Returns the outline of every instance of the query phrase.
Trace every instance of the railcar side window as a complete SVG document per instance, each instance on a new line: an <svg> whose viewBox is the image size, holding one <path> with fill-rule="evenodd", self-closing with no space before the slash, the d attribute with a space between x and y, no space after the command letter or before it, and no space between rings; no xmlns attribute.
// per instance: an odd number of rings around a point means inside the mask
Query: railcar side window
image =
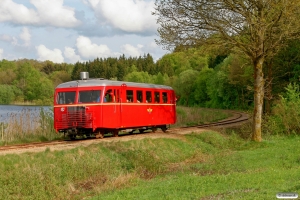
<svg viewBox="0 0 300 200"><path fill-rule="evenodd" d="M139 103L143 102L143 91L136 91L137 97L137 103Z"/></svg>
<svg viewBox="0 0 300 200"><path fill-rule="evenodd" d="M79 91L78 102L79 103L93 103L100 102L100 97L101 91L99 90L92 90L90 91Z"/></svg>
<svg viewBox="0 0 300 200"><path fill-rule="evenodd" d="M152 92L150 91L146 91L146 103L152 103Z"/></svg>
<svg viewBox="0 0 300 200"><path fill-rule="evenodd" d="M108 89L110 90L106 90L105 95L103 99L103 101L104 103L109 102L115 102L116 98L115 100L115 94L114 94L112 89Z"/></svg>
<svg viewBox="0 0 300 200"><path fill-rule="evenodd" d="M155 103L160 103L160 92L156 92L154 93L155 95Z"/></svg>
<svg viewBox="0 0 300 200"><path fill-rule="evenodd" d="M133 102L133 90L127 90L126 93L126 101L129 102Z"/></svg>
<svg viewBox="0 0 300 200"><path fill-rule="evenodd" d="M56 103L59 104L73 104L75 101L75 96L76 92L74 91L70 92L59 92L57 96Z"/></svg>
<svg viewBox="0 0 300 200"><path fill-rule="evenodd" d="M167 92L164 92L162 93L163 103L167 103L168 101L168 97Z"/></svg>

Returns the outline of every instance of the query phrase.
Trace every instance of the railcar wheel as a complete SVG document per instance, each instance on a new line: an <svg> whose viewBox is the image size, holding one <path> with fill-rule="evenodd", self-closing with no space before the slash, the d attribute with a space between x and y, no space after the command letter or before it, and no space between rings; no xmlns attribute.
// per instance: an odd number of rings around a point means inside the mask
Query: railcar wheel
<svg viewBox="0 0 300 200"><path fill-rule="evenodd" d="M161 130L165 133L166 133L167 129L167 127L165 126L160 128L162 129Z"/></svg>
<svg viewBox="0 0 300 200"><path fill-rule="evenodd" d="M144 133L145 129L139 129L139 133Z"/></svg>
<svg viewBox="0 0 300 200"><path fill-rule="evenodd" d="M96 139L103 139L104 137L104 133L100 131L95 134Z"/></svg>
<svg viewBox="0 0 300 200"><path fill-rule="evenodd" d="M152 131L154 134L157 130L157 128L156 127L152 127Z"/></svg>
<svg viewBox="0 0 300 200"><path fill-rule="evenodd" d="M72 140L75 140L76 139L76 135L72 134L70 136L69 134L69 138Z"/></svg>
<svg viewBox="0 0 300 200"><path fill-rule="evenodd" d="M113 132L113 136L116 137L120 136L118 134L119 131L118 130L114 130Z"/></svg>

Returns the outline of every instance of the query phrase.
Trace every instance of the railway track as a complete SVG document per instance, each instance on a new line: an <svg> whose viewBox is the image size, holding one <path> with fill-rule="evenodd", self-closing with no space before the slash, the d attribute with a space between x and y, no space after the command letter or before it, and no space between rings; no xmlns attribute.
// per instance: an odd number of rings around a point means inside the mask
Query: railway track
<svg viewBox="0 0 300 200"><path fill-rule="evenodd" d="M240 112L228 111L229 112L233 114L233 116L227 119L222 120L215 122L211 122L213 123L199 125L183 127L181 128L189 128L193 127L200 128L211 127L226 126L226 125L230 126L234 126L238 123L244 122L249 120L249 118L248 114Z"/></svg>
<svg viewBox="0 0 300 200"><path fill-rule="evenodd" d="M124 135L128 140L135 138L130 138L130 136L134 137L139 136L143 136L139 138L150 137L154 135L145 132L145 134L124 134L119 137L106 137L103 139L93 139L71 140L62 140L56 141L38 142L30 143L5 146L0 146L0 155L11 153L35 152L43 151L48 148L61 149L66 149L73 148L77 146L87 146L90 144L102 142L107 141L113 141L118 138L123 138ZM206 129L218 127L227 127L236 126L240 124L249 120L249 116L245 113L240 112L228 111L234 115L232 117L219 121L206 124L197 125L174 128L167 131L167 133L163 133L162 131L157 131L156 134L165 134L169 136L173 134L174 135L179 134L183 131L188 132L186 131L192 132L198 129Z"/></svg>

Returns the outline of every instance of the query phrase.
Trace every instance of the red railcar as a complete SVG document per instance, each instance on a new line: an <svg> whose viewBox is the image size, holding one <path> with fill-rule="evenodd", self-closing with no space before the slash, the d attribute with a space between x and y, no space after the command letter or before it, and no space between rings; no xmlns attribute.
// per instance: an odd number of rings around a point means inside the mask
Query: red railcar
<svg viewBox="0 0 300 200"><path fill-rule="evenodd" d="M170 125L176 122L176 99L174 91L171 87L162 85L139 83L116 81L100 79L88 79L88 72L81 72L81 80L67 82L59 85L55 88L54 109L54 127L57 131L65 133L72 139L79 135L94 136L102 138L107 133L111 133L117 137L119 131L126 130L138 130L141 132L148 129L154 131L159 127L165 132Z"/></svg>

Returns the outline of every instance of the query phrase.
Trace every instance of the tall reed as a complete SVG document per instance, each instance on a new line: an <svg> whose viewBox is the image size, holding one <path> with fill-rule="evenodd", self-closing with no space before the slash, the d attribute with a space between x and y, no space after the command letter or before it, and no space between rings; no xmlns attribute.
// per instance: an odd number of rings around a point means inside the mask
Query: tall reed
<svg viewBox="0 0 300 200"><path fill-rule="evenodd" d="M59 136L55 132L53 126L53 110L46 110L43 108L38 109L24 109L19 112L15 113L8 114L5 116L0 116L0 132L1 136L0 137L2 145L16 143L36 141L43 141L52 140Z"/></svg>

